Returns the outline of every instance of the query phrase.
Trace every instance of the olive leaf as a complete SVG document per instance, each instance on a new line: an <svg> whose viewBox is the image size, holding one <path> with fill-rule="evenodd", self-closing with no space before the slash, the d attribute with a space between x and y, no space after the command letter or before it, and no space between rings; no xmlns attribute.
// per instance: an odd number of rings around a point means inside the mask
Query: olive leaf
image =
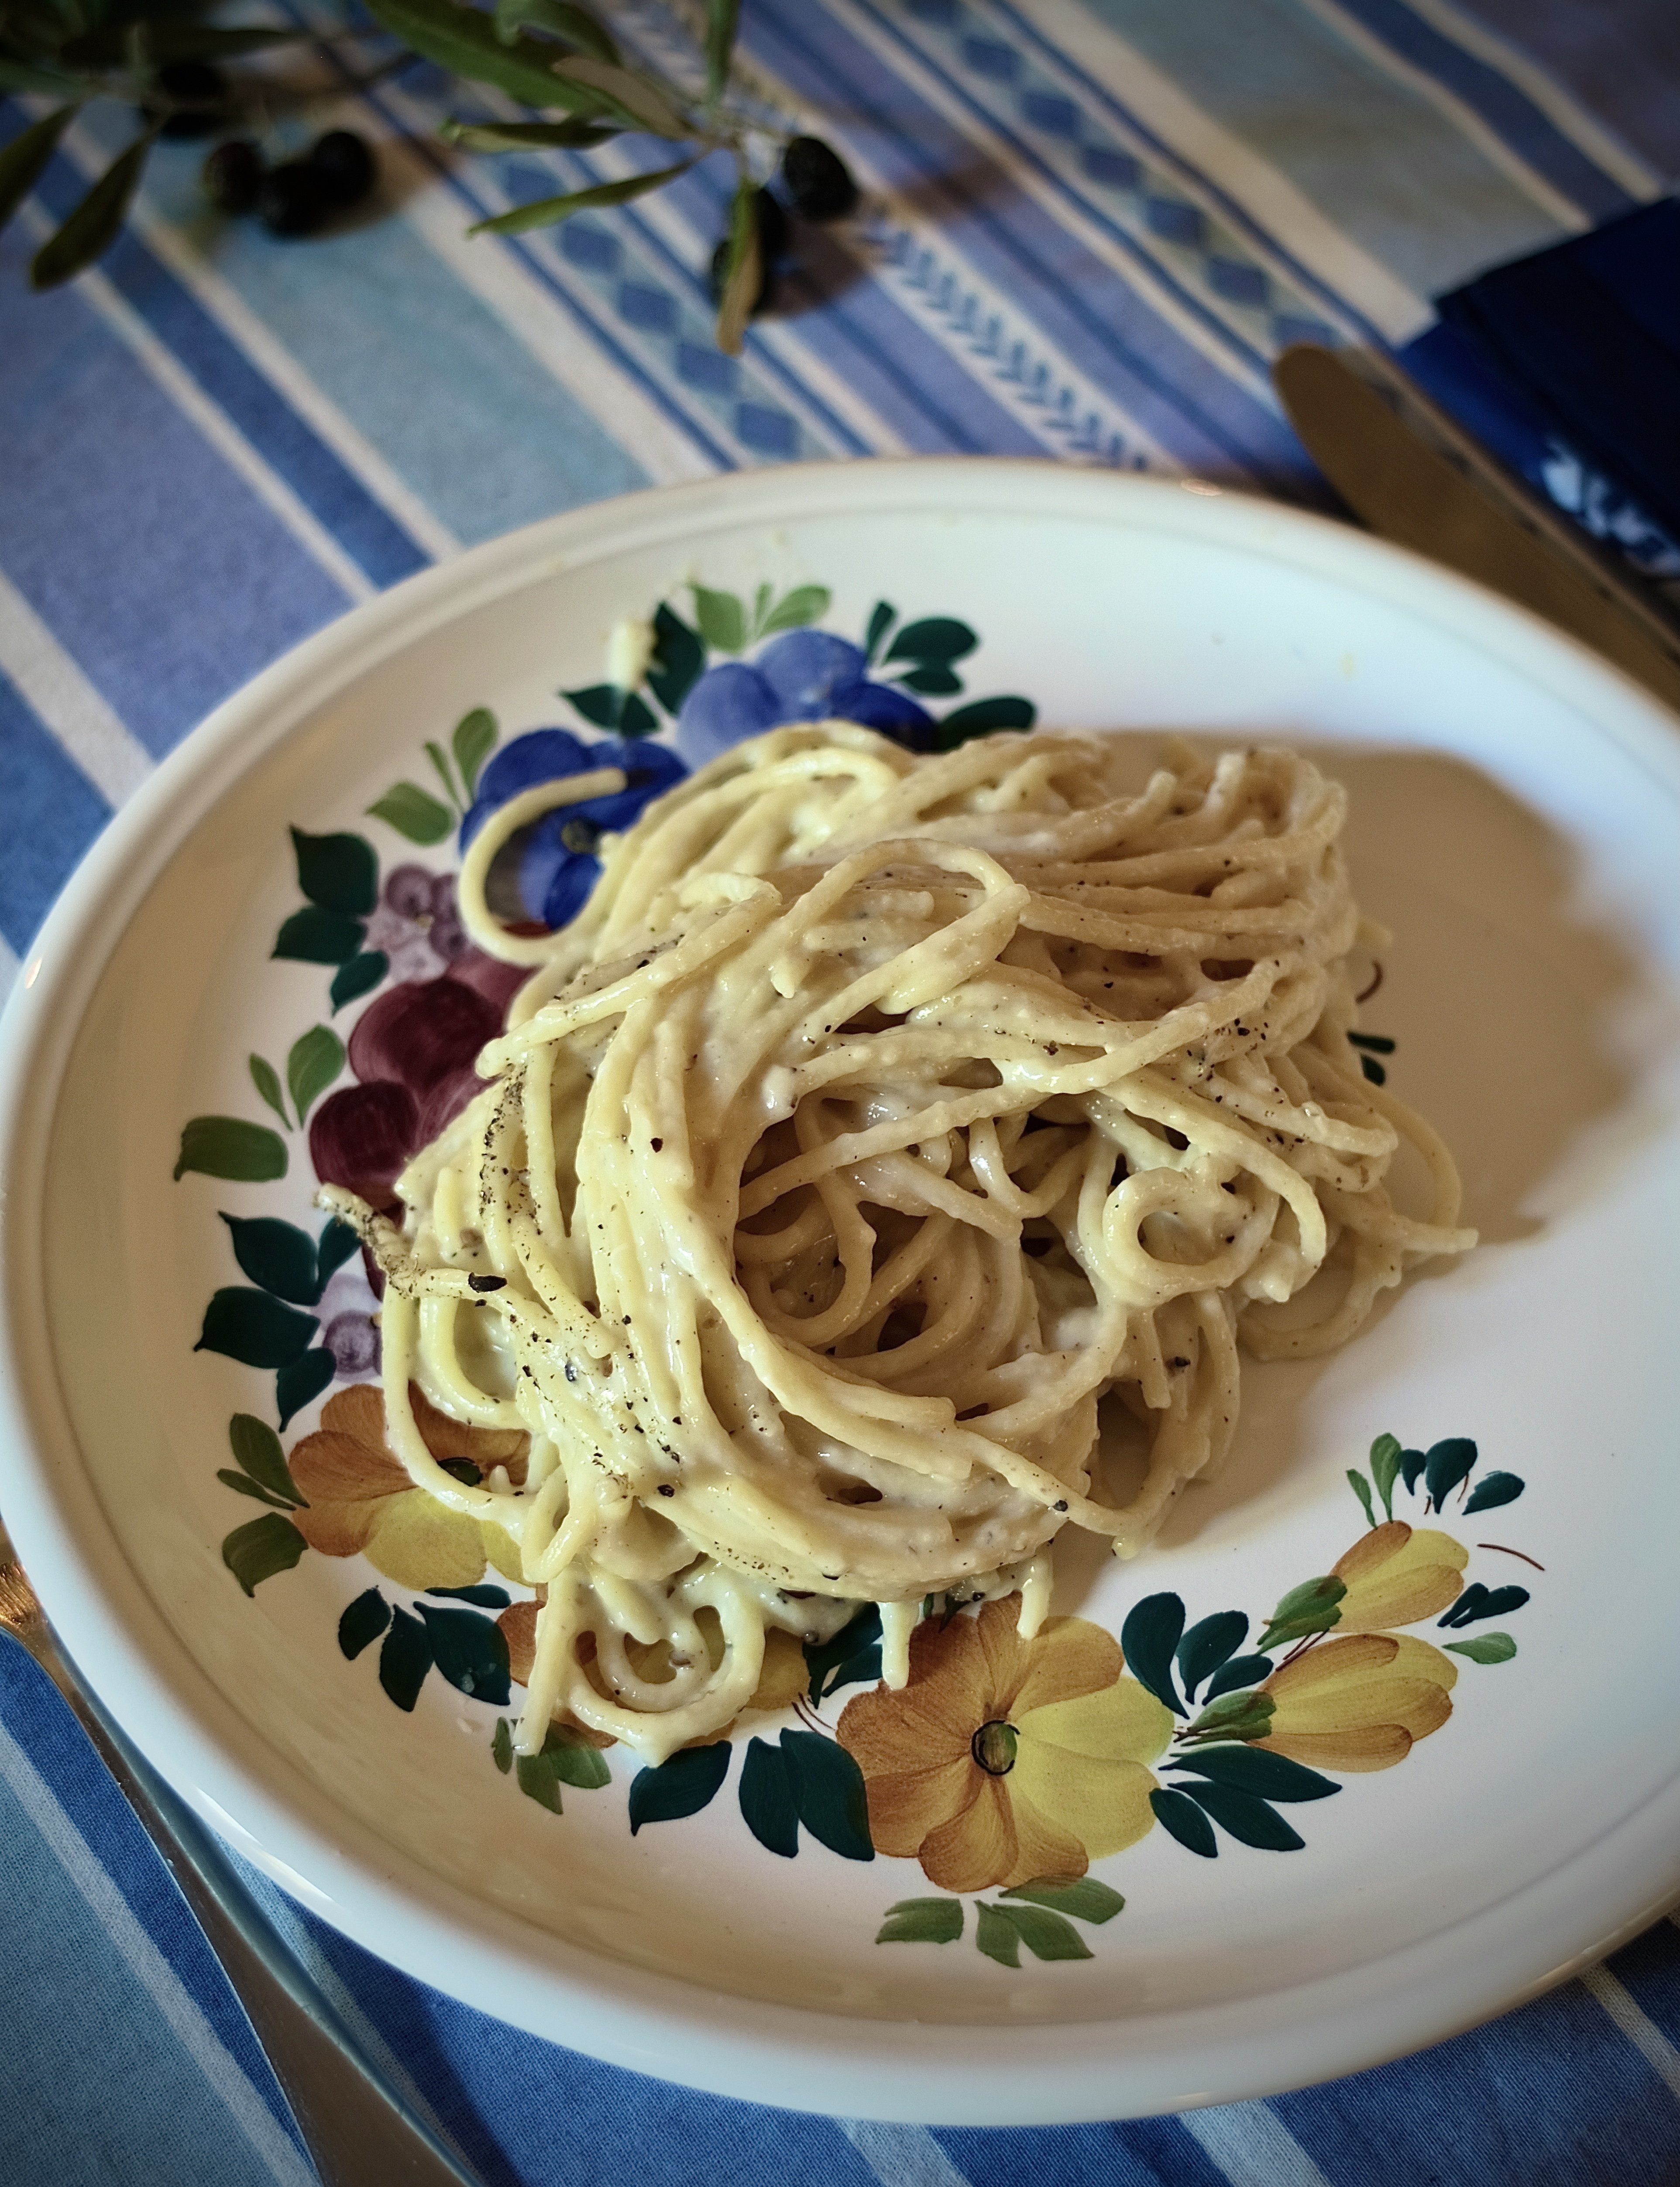
<svg viewBox="0 0 1680 2187"><path fill-rule="evenodd" d="M762 278L762 251L756 206L756 189L750 177L744 174L738 185L732 207L716 334L718 348L727 356L740 355L746 324L758 298Z"/></svg>
<svg viewBox="0 0 1680 2187"><path fill-rule="evenodd" d="M512 42L523 28L543 31L610 64L619 59L618 49L605 27L586 8L561 0L497 0L492 20L503 42Z"/></svg>
<svg viewBox="0 0 1680 2187"><path fill-rule="evenodd" d="M534 201L474 224L468 233L488 233L514 234L561 222L581 211L630 201L660 188L688 171L695 162L688 160L669 168L638 175Z"/></svg>
<svg viewBox="0 0 1680 2187"><path fill-rule="evenodd" d="M65 127L79 110L74 104L65 105L33 123L0 151L0 226L3 226L27 195L48 162Z"/></svg>
<svg viewBox="0 0 1680 2187"><path fill-rule="evenodd" d="M694 132L671 103L644 79L615 64L587 54L566 57L553 63L554 74L565 86L580 85L593 94L604 111L631 126L675 142L693 138Z"/></svg>
<svg viewBox="0 0 1680 2187"><path fill-rule="evenodd" d="M617 127L574 116L560 121L471 123L452 118L440 125L439 133L445 140L470 151L491 154L538 149L588 149L610 140L620 132Z"/></svg>
<svg viewBox="0 0 1680 2187"><path fill-rule="evenodd" d="M739 0L708 0L705 39L706 92L707 101L715 103L721 95L728 80L739 14Z"/></svg>
<svg viewBox="0 0 1680 2187"><path fill-rule="evenodd" d="M553 45L521 35L504 38L489 13L449 0L369 0L369 14L405 46L454 75L492 84L523 104L538 110L556 107L596 116L606 113L608 105L579 81L564 84L554 74L555 53Z"/></svg>
<svg viewBox="0 0 1680 2187"><path fill-rule="evenodd" d="M115 239L159 131L155 126L134 141L93 184L56 232L37 252L31 264L31 284L37 292L64 284L98 259Z"/></svg>

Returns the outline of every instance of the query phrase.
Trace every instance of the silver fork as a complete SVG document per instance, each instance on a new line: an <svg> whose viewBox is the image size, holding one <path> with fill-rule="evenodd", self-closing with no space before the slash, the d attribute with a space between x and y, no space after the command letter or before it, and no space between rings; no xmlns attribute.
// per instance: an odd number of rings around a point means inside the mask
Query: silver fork
<svg viewBox="0 0 1680 2187"><path fill-rule="evenodd" d="M334 2009L278 1937L213 1837L135 1750L82 1681L53 1633L33 1588L0 1528L0 1627L22 1644L58 1686L166 1864L241 2003L286 2098L324 2187L482 2187L411 2110L369 2061Z"/></svg>

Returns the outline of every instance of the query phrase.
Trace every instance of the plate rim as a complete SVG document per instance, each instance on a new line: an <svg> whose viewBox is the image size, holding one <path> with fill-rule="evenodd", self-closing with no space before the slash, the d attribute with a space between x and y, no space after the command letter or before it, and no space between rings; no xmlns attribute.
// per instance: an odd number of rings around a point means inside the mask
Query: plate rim
<svg viewBox="0 0 1680 2187"><path fill-rule="evenodd" d="M1146 2115L1280 2091L1385 2062L1525 2001L1632 1937L1680 1895L1680 1775L1541 1876L1450 1928L1333 1976L1267 1993L1268 2026L1254 2031L1255 1998L1118 2022L1101 2018L1037 2026L888 2021L764 2004L585 1953L458 1889L342 1813L330 1837L317 1819L331 1804L238 1714L171 1630L132 1570L84 1471L53 1366L40 1269L44 1160L66 1066L88 1002L130 918L206 812L352 676L373 672L430 628L600 557L749 521L848 514L880 520L956 502L1023 515L1079 516L1245 548L1423 617L1576 707L1671 794L1680 794L1680 724L1627 675L1522 609L1413 554L1319 516L1197 481L1157 481L1011 458L913 458L780 467L650 490L525 526L417 574L312 634L225 700L171 753L91 846L31 946L0 1025L0 1177L8 1183L0 1291L0 1510L68 1650L143 1751L201 1817L291 1894L371 1952L493 2016L618 2065L742 2100L927 2124L1025 2125ZM1020 2072L1001 2076L986 2055L1001 2034Z"/></svg>

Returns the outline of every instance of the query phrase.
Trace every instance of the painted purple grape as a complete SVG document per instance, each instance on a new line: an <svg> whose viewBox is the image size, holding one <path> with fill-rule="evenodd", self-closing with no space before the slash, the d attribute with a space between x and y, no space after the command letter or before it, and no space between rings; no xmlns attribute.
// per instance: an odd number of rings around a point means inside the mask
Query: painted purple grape
<svg viewBox="0 0 1680 2187"><path fill-rule="evenodd" d="M435 877L424 867L411 863L395 867L386 877L383 891L385 903L400 917L412 921L431 914L433 908L433 892Z"/></svg>
<svg viewBox="0 0 1680 2187"><path fill-rule="evenodd" d="M368 1375L377 1369L380 1358L380 1342L378 1329L368 1314L353 1311L338 1314L327 1325L321 1341L334 1357L339 1379L350 1379Z"/></svg>

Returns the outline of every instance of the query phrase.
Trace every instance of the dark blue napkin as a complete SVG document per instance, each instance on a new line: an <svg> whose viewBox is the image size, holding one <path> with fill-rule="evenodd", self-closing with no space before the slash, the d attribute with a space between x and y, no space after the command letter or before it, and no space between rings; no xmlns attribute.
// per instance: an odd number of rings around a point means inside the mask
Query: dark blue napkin
<svg viewBox="0 0 1680 2187"><path fill-rule="evenodd" d="M1438 322L1401 353L1416 381L1481 443L1652 581L1680 580L1680 200L1666 199L1542 253L1497 268L1437 299Z"/></svg>

